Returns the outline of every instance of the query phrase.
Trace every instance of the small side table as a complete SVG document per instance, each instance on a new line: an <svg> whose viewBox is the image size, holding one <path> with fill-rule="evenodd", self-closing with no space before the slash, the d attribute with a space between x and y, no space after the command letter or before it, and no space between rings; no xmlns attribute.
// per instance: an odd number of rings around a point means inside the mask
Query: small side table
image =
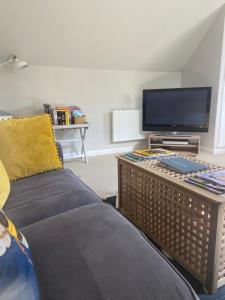
<svg viewBox="0 0 225 300"><path fill-rule="evenodd" d="M57 130L79 130L80 136L80 138L65 139L61 140L57 140L57 142L62 143L70 143L81 142L81 150L80 154L72 156L71 159L79 157L84 158L86 164L87 162L88 164L88 160L85 147L85 138L87 129L90 127L90 123L83 123L85 124L80 124L62 125L54 125L53 128L54 132L56 133Z"/></svg>

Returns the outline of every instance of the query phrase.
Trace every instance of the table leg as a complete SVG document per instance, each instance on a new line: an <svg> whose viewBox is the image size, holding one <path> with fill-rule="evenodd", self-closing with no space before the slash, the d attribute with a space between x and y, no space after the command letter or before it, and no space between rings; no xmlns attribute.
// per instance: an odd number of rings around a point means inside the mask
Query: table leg
<svg viewBox="0 0 225 300"><path fill-rule="evenodd" d="M83 128L83 131L82 128L80 128L81 144L81 154L84 154L86 164L87 162L88 164L88 162L85 146L85 140L86 132L86 128Z"/></svg>

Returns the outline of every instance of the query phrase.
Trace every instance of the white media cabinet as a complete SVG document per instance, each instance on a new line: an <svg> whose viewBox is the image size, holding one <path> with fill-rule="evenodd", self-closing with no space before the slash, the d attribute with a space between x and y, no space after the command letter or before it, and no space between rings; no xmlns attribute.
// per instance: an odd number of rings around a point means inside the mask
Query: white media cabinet
<svg viewBox="0 0 225 300"><path fill-rule="evenodd" d="M198 135L188 135L190 134L184 135L176 135L150 134L148 139L148 143L149 149L162 148L170 150L178 151L188 155L196 155L199 153L200 141L200 136Z"/></svg>

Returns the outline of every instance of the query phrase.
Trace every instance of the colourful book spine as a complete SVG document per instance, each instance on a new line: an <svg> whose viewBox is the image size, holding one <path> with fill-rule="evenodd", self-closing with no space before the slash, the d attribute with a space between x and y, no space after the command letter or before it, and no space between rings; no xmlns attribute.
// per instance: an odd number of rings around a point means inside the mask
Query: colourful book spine
<svg viewBox="0 0 225 300"><path fill-rule="evenodd" d="M64 106L66 107L62 106L61 107L59 106L55 107L56 110L61 111L69 111L70 109L71 108Z"/></svg>
<svg viewBox="0 0 225 300"><path fill-rule="evenodd" d="M69 125L70 124L70 120L69 111L66 111L65 114L66 121L66 125Z"/></svg>

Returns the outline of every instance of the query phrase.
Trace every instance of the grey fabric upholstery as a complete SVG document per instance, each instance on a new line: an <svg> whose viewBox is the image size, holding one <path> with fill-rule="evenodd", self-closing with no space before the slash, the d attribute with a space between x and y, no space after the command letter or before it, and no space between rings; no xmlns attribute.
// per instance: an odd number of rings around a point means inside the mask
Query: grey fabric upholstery
<svg viewBox="0 0 225 300"><path fill-rule="evenodd" d="M135 227L113 208L103 203L87 205L23 228L22 231L26 237L30 246L41 292L42 300L139 300L194 300L198 299L192 289L179 274L143 236Z"/></svg>
<svg viewBox="0 0 225 300"><path fill-rule="evenodd" d="M30 246L41 292L41 300L150 300L194 300L198 299L191 288L179 274L145 238L137 229L111 206L101 203L100 199L94 192L69 170L62 169L37 175L12 183L10 195L4 207L7 214L22 231L26 237Z"/></svg>
<svg viewBox="0 0 225 300"><path fill-rule="evenodd" d="M101 202L100 198L85 184L69 170L62 169L62 170L51 171L20 180L11 184L11 191L8 199L4 207L4 209L9 216L19 228L36 222L43 219L56 215L80 206L88 204Z"/></svg>

